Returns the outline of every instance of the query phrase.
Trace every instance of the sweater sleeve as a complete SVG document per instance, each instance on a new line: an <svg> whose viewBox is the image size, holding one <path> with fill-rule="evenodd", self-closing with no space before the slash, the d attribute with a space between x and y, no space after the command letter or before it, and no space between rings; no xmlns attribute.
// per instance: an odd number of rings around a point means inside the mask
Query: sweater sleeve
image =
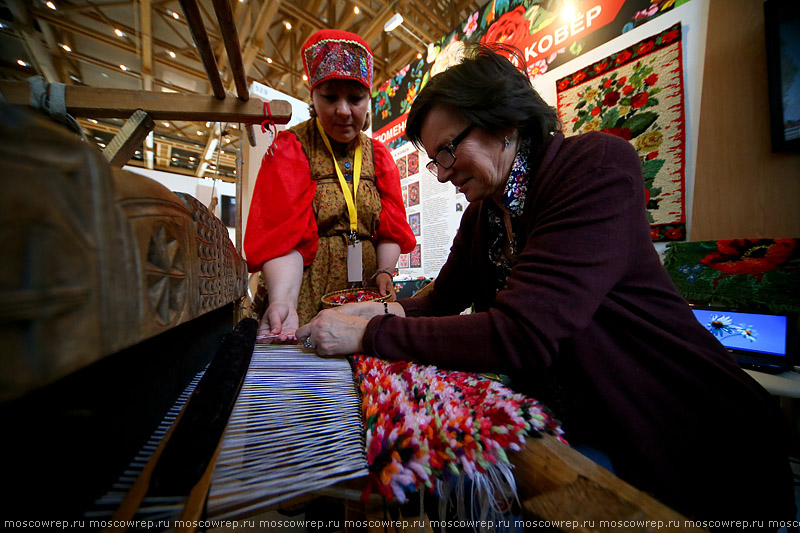
<svg viewBox="0 0 800 533"><path fill-rule="evenodd" d="M249 271L257 273L265 262L285 254L295 248L302 256L305 267L311 265L318 247L317 227L312 205L316 190L316 184L311 178L308 160L297 137L291 132L284 131L279 133L274 143L272 153L267 152L263 158L254 189L244 241L244 247Z"/></svg>
<svg viewBox="0 0 800 533"><path fill-rule="evenodd" d="M382 208L379 227L377 233L377 242L386 241L397 243L401 249L401 253L410 253L416 244L416 239L408 223L401 193L399 171L388 149L380 142L373 138L374 158L376 177L376 184L380 195Z"/></svg>
<svg viewBox="0 0 800 533"><path fill-rule="evenodd" d="M487 311L457 316L415 316L419 312L428 313L437 306L431 303L408 306L410 318L381 315L369 321L364 340L364 348L369 354L388 359L408 359L447 368L513 373L549 366L558 355L560 345L579 334L591 321L602 302L623 274L630 258L630 241L634 226L644 221L640 166L636 153L628 143L603 135L601 142L574 142L569 152L558 157L549 167L539 171L529 187L527 202L536 202L535 211L525 246L507 280L507 284ZM439 282L459 273L443 269L430 296L437 293ZM486 276L475 276L468 284L483 285L491 282Z"/></svg>

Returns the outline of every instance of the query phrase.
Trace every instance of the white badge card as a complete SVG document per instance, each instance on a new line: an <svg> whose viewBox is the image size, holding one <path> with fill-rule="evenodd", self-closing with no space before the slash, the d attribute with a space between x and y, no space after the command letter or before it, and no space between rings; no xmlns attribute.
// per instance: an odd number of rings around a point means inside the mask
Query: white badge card
<svg viewBox="0 0 800 533"><path fill-rule="evenodd" d="M358 240L357 242L347 244L347 260L348 282L363 282L362 257L362 243Z"/></svg>

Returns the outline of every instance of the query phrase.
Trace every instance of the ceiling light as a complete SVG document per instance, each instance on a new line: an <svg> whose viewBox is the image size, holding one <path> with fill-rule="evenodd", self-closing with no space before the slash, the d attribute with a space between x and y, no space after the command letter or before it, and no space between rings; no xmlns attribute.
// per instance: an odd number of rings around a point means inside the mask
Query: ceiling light
<svg viewBox="0 0 800 533"><path fill-rule="evenodd" d="M99 146L103 148L107 147L106 146L106 144L104 143L98 143L98 147Z"/></svg>
<svg viewBox="0 0 800 533"><path fill-rule="evenodd" d="M52 1L47 1L46 4L47 7L53 10L57 10L56 6L55 5Z"/></svg>
<svg viewBox="0 0 800 533"><path fill-rule="evenodd" d="M162 122L162 123L165 127L169 127L170 126L169 122Z"/></svg>
<svg viewBox="0 0 800 533"><path fill-rule="evenodd" d="M171 161L176 162L177 162L177 158L175 157L173 157L172 156Z"/></svg>
<svg viewBox="0 0 800 533"><path fill-rule="evenodd" d="M176 53L173 51L167 51L168 55L172 58L176 58Z"/></svg>
<svg viewBox="0 0 800 533"><path fill-rule="evenodd" d="M199 130L195 133L199 136L202 136L203 134L203 132Z"/></svg>
<svg viewBox="0 0 800 533"><path fill-rule="evenodd" d="M195 161L195 157L194 156L190 156L189 159L189 161Z"/></svg>
<svg viewBox="0 0 800 533"><path fill-rule="evenodd" d="M115 34L120 37L124 37L125 35L125 33L120 30L121 29L115 28L114 31Z"/></svg>
<svg viewBox="0 0 800 533"><path fill-rule="evenodd" d="M384 24L384 32L390 32L399 26L404 20L402 14L396 13Z"/></svg>
<svg viewBox="0 0 800 533"><path fill-rule="evenodd" d="M422 53L418 53L416 57L418 58L416 59L421 59L422 57Z"/></svg>
<svg viewBox="0 0 800 533"><path fill-rule="evenodd" d="M70 52L72 51L71 47L66 44L61 44L62 49L66 51L66 52Z"/></svg>
<svg viewBox="0 0 800 533"><path fill-rule="evenodd" d="M29 64L25 61L21 59L18 59L17 62L20 66L25 67L29 66Z"/></svg>
<svg viewBox="0 0 800 533"><path fill-rule="evenodd" d="M353 10L356 15L358 15L360 12L360 10L358 6L355 6Z"/></svg>
<svg viewBox="0 0 800 533"><path fill-rule="evenodd" d="M120 69L124 71L127 71L128 69L128 67L123 64L119 65Z"/></svg>
<svg viewBox="0 0 800 533"><path fill-rule="evenodd" d="M179 20L180 18L180 17L179 13L173 11L172 13L172 17L176 20Z"/></svg>
<svg viewBox="0 0 800 533"><path fill-rule="evenodd" d="M267 57L266 59L267 63L271 64L273 61L271 57Z"/></svg>
<svg viewBox="0 0 800 533"><path fill-rule="evenodd" d="M288 21L284 21L284 25L287 30L291 30L292 28L292 26L290 22Z"/></svg>
<svg viewBox="0 0 800 533"><path fill-rule="evenodd" d="M90 122L94 124L98 124L98 121L95 119L88 119L89 121Z"/></svg>
<svg viewBox="0 0 800 533"><path fill-rule="evenodd" d="M302 74L304 75L302 77L304 81L308 81L308 78L306 74Z"/></svg>
<svg viewBox="0 0 800 533"><path fill-rule="evenodd" d="M209 120L209 122L206 122L205 124L207 128L212 126L210 125L212 124Z"/></svg>

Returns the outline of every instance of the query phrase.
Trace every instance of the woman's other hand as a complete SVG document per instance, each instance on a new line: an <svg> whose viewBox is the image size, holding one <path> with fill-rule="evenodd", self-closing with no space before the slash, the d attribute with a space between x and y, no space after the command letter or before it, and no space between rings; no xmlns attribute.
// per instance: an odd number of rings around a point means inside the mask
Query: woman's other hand
<svg viewBox="0 0 800 533"><path fill-rule="evenodd" d="M327 309L320 312L307 324L296 330L296 338L312 348L320 355L348 355L362 351L362 341L368 321L366 318L333 310Z"/></svg>
<svg viewBox="0 0 800 533"><path fill-rule="evenodd" d="M257 335L257 342L264 342L268 343L277 342L284 342L288 340L294 340L296 331L299 325L299 321L296 308L286 303L276 302L269 305L261 321Z"/></svg>
<svg viewBox="0 0 800 533"><path fill-rule="evenodd" d="M385 272L379 272L376 277L376 285L381 296L385 296L390 295L390 301L396 301L396 296L393 283L393 279L391 275Z"/></svg>

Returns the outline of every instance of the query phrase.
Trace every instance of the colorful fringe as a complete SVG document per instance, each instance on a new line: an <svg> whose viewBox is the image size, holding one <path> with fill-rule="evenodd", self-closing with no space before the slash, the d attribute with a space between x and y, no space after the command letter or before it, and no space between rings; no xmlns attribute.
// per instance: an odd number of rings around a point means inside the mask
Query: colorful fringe
<svg viewBox="0 0 800 533"><path fill-rule="evenodd" d="M438 487L441 496L446 498L450 487L461 486L468 477L473 488L485 488L497 480L510 481L512 489L514 485L506 450L521 450L525 435L537 436L542 432L553 434L563 441L561 428L546 408L537 401L511 391L498 382L472 373L439 370L435 367L403 362L390 362L357 354L353 359L355 381L360 390L371 481L363 496L365 500L374 489L388 499L405 503L410 495L425 488L431 491ZM507 487L495 486L495 492L507 493Z"/></svg>

